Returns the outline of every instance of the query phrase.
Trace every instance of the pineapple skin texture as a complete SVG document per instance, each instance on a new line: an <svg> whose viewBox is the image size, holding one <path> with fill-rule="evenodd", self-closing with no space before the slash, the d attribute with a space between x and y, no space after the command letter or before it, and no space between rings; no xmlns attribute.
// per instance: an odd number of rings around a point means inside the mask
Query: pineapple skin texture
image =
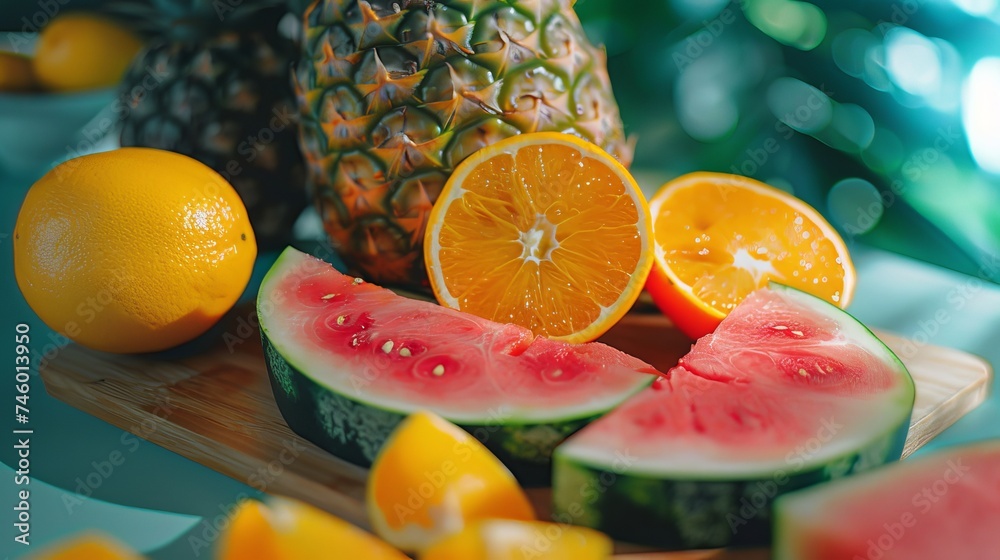
<svg viewBox="0 0 1000 560"><path fill-rule="evenodd" d="M633 144L626 138L607 72L605 52L589 43L569 0L494 0L396 1L314 0L303 11L303 54L295 78L301 113L300 142L307 161L310 188L332 245L354 271L375 282L413 287L428 286L423 257L423 237L430 210L455 166L478 149L515 134L539 131L557 131L575 134L602 147L628 167Z"/></svg>

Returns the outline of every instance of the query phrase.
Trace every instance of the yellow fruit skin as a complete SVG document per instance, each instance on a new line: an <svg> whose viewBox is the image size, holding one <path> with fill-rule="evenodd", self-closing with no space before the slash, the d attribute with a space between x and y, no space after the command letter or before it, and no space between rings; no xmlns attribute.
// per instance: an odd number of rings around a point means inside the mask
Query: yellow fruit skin
<svg viewBox="0 0 1000 560"><path fill-rule="evenodd" d="M480 522L468 526L459 532L446 537L433 543L418 556L418 560L474 560L479 559L492 560L486 545L479 532Z"/></svg>
<svg viewBox="0 0 1000 560"><path fill-rule="evenodd" d="M611 539L602 533L588 528L545 522L527 522L504 520L487 520L469 526L461 532L437 542L419 556L419 560L530 560L535 559L556 560L605 560L611 557L613 546Z"/></svg>
<svg viewBox="0 0 1000 560"><path fill-rule="evenodd" d="M33 64L31 59L23 55L12 53L0 52L0 92L23 92L36 89L37 85L36 79L34 75Z"/></svg>
<svg viewBox="0 0 1000 560"><path fill-rule="evenodd" d="M123 545L112 539L103 535L95 533L87 533L73 537L66 541L56 544L28 558L32 560L142 560L143 556L133 552Z"/></svg>
<svg viewBox="0 0 1000 560"><path fill-rule="evenodd" d="M220 538L216 559L221 560L294 560L332 558L375 560L409 560L405 555L366 532L334 516L301 502L285 498L271 497L266 504L250 500L242 503L237 510L228 528Z"/></svg>
<svg viewBox="0 0 1000 560"><path fill-rule="evenodd" d="M367 487L367 502L369 517L376 534L402 550L419 552L440 538L459 531L469 522L490 518L535 520L534 511L527 497L507 468L481 443L459 427L429 412L416 412L403 421L390 437L373 463Z"/></svg>
<svg viewBox="0 0 1000 560"><path fill-rule="evenodd" d="M55 91L76 91L109 87L118 83L132 60L143 46L142 40L130 31L113 21L96 15L84 13L69 13L55 18L40 33L34 56L34 69L38 79L44 88Z"/></svg>
<svg viewBox="0 0 1000 560"><path fill-rule="evenodd" d="M14 268L18 286L30 306L49 327L88 347L109 352L130 353L156 351L176 346L205 332L233 306L248 283L256 255L256 244L244 205L235 191L221 176L196 160L170 152L141 148L123 149L80 157L57 166L31 187L21 208L14 231Z"/></svg>
<svg viewBox="0 0 1000 560"><path fill-rule="evenodd" d="M252 500L247 500L239 505L228 527L220 536L217 553L217 559L222 560L281 560L283 556L278 546L276 535L267 517L266 507L263 503Z"/></svg>

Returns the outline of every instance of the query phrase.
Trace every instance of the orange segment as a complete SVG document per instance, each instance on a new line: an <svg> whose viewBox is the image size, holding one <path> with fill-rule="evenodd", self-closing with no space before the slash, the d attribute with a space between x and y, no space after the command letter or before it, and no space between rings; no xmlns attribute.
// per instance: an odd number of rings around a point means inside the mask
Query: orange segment
<svg viewBox="0 0 1000 560"><path fill-rule="evenodd" d="M522 325L535 333L572 342L593 341L615 323L636 301L652 263L651 222L646 201L627 170L599 147L571 135L558 133L534 133L518 135L479 150L460 164L447 183L431 213L425 237L425 258L432 287L441 304L493 320Z"/></svg>
<svg viewBox="0 0 1000 560"><path fill-rule="evenodd" d="M477 440L460 428L429 412L416 412L408 417L392 434L374 462L369 475L367 498L369 517L377 534L390 543L406 551L420 551L442 537L461 531L468 522L487 518L534 520L534 511L525 494L507 468Z"/></svg>
<svg viewBox="0 0 1000 560"><path fill-rule="evenodd" d="M277 536L268 518L269 514L267 508L263 503L253 500L248 500L241 503L235 512L228 528L222 535L219 543L218 556L219 560L239 560L255 558L262 560L280 560L282 556L277 540Z"/></svg>
<svg viewBox="0 0 1000 560"><path fill-rule="evenodd" d="M126 546L111 538L100 533L84 533L48 547L38 553L29 557L33 560L140 560L146 557L132 551Z"/></svg>
<svg viewBox="0 0 1000 560"><path fill-rule="evenodd" d="M506 520L487 520L470 526L461 532L446 538L433 545L420 556L418 560L530 560L534 559L557 560L604 560L611 558L613 543L606 535L592 529L547 522L529 522Z"/></svg>
<svg viewBox="0 0 1000 560"><path fill-rule="evenodd" d="M655 266L646 285L654 300L682 331L694 338L710 333L725 316L751 292L774 281L806 291L845 308L853 295L855 274L846 245L834 228L813 208L794 196L749 178L719 173L700 172L683 176L665 184L650 202L655 243Z"/></svg>
<svg viewBox="0 0 1000 560"><path fill-rule="evenodd" d="M220 539L217 558L221 560L296 560L308 558L327 558L335 550L338 557L372 560L408 560L405 555L366 532L330 514L301 502L286 498L270 497L266 504L251 500L244 501L238 508L229 526Z"/></svg>

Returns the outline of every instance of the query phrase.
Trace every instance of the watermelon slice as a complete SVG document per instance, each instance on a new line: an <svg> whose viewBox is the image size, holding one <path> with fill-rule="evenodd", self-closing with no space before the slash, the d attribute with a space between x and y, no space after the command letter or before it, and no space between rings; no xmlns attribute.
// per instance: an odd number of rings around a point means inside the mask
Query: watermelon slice
<svg viewBox="0 0 1000 560"><path fill-rule="evenodd" d="M774 285L753 293L723 321L714 334L701 338L675 368L647 389L566 441L555 451L553 485L556 520L595 527L620 540L673 549L705 548L769 542L771 503L776 496L804 486L864 470L900 458L914 399L914 386L904 366L870 331L840 309L822 300L790 288Z"/></svg>
<svg viewBox="0 0 1000 560"><path fill-rule="evenodd" d="M996 440L954 448L912 459L860 476L814 487L781 497L775 504L775 539L774 558L781 560L899 560L982 559L1000 558L1000 442Z"/></svg>
<svg viewBox="0 0 1000 560"><path fill-rule="evenodd" d="M263 345L273 390L280 411L292 429L340 458L368 467L392 430L406 415L420 409L428 409L468 430L494 452L523 483L544 484L551 475L551 450L567 436L651 383L658 373L649 365L603 344L572 345L534 336L528 329L493 322L433 304L409 299L337 272L331 265L288 247L263 279L257 302Z"/></svg>

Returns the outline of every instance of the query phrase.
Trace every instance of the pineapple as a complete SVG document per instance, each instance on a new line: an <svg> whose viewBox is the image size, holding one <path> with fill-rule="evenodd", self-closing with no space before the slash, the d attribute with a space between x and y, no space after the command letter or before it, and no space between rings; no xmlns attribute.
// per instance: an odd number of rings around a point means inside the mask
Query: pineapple
<svg viewBox="0 0 1000 560"><path fill-rule="evenodd" d="M352 268L375 282L413 286L426 285L422 240L429 211L454 167L475 150L517 133L550 130L572 133L598 144L628 166L633 146L626 140L606 69L605 52L589 43L569 0L370 0L314 0L303 12L304 58L297 66L296 85L301 111L301 144L306 157L312 193L334 247Z"/></svg>
<svg viewBox="0 0 1000 560"><path fill-rule="evenodd" d="M227 12L217 14L214 0L155 0L151 14L148 7L135 7L145 21L161 21L157 40L136 58L122 85L122 98L128 101L120 132L121 145L160 148L185 154L208 165L230 181L242 197L262 250L283 247L291 238L292 225L310 201L306 193L305 162L298 145L298 114L291 78L291 64L298 50L295 42L279 33L278 23L288 10L274 2L245 3L234 8L226 3ZM151 74L157 77L156 83L148 79Z"/></svg>

